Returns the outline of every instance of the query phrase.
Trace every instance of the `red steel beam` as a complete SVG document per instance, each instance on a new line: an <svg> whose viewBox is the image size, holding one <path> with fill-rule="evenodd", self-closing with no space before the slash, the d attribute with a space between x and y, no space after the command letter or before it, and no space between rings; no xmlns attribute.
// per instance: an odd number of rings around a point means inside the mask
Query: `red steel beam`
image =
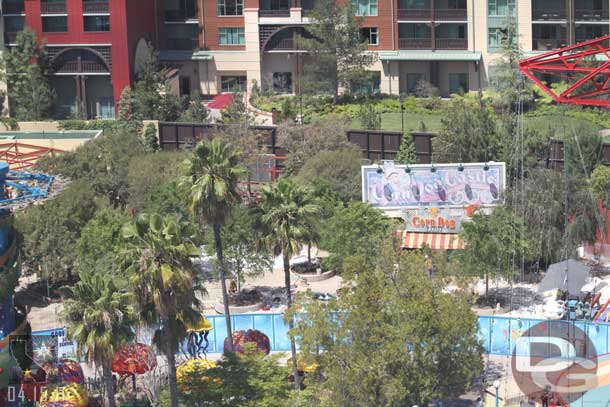
<svg viewBox="0 0 610 407"><path fill-rule="evenodd" d="M589 106L610 106L610 35L601 37L540 54L520 61L520 71L557 102ZM566 80L569 88L558 94L539 78L541 74L549 74ZM592 60L590 59L600 55L604 57L602 61Z"/></svg>

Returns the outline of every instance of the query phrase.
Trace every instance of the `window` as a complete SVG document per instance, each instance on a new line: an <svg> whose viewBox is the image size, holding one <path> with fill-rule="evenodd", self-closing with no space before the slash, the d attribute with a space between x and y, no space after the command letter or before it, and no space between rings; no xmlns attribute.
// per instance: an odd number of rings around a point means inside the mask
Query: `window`
<svg viewBox="0 0 610 407"><path fill-rule="evenodd" d="M42 32L67 32L67 16L46 16L42 18Z"/></svg>
<svg viewBox="0 0 610 407"><path fill-rule="evenodd" d="M247 79L246 76L221 76L221 92L245 92L246 90Z"/></svg>
<svg viewBox="0 0 610 407"><path fill-rule="evenodd" d="M516 9L516 0L488 0L488 16L514 16Z"/></svg>
<svg viewBox="0 0 610 407"><path fill-rule="evenodd" d="M179 90L180 96L190 96L191 94L191 84L190 77L180 76L179 79Z"/></svg>
<svg viewBox="0 0 610 407"><path fill-rule="evenodd" d="M469 90L469 82L467 73L449 73L449 88L450 94L463 94Z"/></svg>
<svg viewBox="0 0 610 407"><path fill-rule="evenodd" d="M218 16L234 16L243 15L243 0L218 0L217 6L217 10Z"/></svg>
<svg viewBox="0 0 610 407"><path fill-rule="evenodd" d="M244 45L245 41L244 28L242 27L240 28L219 28L219 45Z"/></svg>
<svg viewBox="0 0 610 407"><path fill-rule="evenodd" d="M407 73L406 78L407 93L412 94L416 93L417 89L419 83L424 80L424 75L421 73Z"/></svg>
<svg viewBox="0 0 610 407"><path fill-rule="evenodd" d="M194 24L174 24L166 26L167 44L167 48L174 50L192 50L199 47L198 26Z"/></svg>
<svg viewBox="0 0 610 407"><path fill-rule="evenodd" d="M360 34L362 41L367 43L370 45L378 45L378 28L376 27L366 27L368 28L364 28L360 29Z"/></svg>
<svg viewBox="0 0 610 407"><path fill-rule="evenodd" d="M84 16L84 31L89 32L93 32L110 31L110 20L109 16Z"/></svg>
<svg viewBox="0 0 610 407"><path fill-rule="evenodd" d="M369 95L374 94L380 94L381 71L370 71L368 78L364 79L360 81L352 81L351 86L352 92L355 94L365 94Z"/></svg>
<svg viewBox="0 0 610 407"><path fill-rule="evenodd" d="M502 46L504 42L508 40L508 34L507 29L503 28L488 28L488 47L491 49L496 49ZM515 46L517 40L517 36L513 35L511 40Z"/></svg>
<svg viewBox="0 0 610 407"><path fill-rule="evenodd" d="M198 18L198 0L165 0L165 21L182 21L196 19Z"/></svg>
<svg viewBox="0 0 610 407"><path fill-rule="evenodd" d="M10 32L12 33L22 31L24 27L24 17L20 16L5 16L4 18L5 30L6 32Z"/></svg>
<svg viewBox="0 0 610 407"><path fill-rule="evenodd" d="M273 72L273 88L276 93L292 93L292 72Z"/></svg>
<svg viewBox="0 0 610 407"><path fill-rule="evenodd" d="M353 9L355 15L360 16L377 16L378 10L378 0L351 0Z"/></svg>

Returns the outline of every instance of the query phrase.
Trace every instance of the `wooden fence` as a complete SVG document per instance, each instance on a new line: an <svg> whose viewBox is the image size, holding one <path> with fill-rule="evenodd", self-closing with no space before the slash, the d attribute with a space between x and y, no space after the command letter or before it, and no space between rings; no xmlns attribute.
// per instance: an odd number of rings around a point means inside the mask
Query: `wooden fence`
<svg viewBox="0 0 610 407"><path fill-rule="evenodd" d="M403 135L401 132L383 131L350 130L347 135L349 141L358 145L362 151L364 157L373 161L384 160L393 160L396 156L402 142ZM435 135L434 133L422 132L412 132L411 135L416 148L418 163L426 164L431 163L432 157L432 139Z"/></svg>
<svg viewBox="0 0 610 407"><path fill-rule="evenodd" d="M564 158L565 154L564 149L564 144L563 140L551 139L549 143L549 148L548 148L546 164L547 168L559 171L563 170L564 164ZM602 145L600 154L602 155L602 162L607 165L610 165L610 143L604 142Z"/></svg>

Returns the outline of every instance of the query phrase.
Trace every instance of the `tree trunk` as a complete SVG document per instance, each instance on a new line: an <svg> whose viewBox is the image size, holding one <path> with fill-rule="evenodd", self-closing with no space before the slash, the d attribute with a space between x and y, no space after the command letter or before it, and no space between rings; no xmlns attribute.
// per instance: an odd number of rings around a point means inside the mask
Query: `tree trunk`
<svg viewBox="0 0 610 407"><path fill-rule="evenodd" d="M312 260L311 257L311 245L310 243L306 246L308 246L308 261L311 265Z"/></svg>
<svg viewBox="0 0 610 407"><path fill-rule="evenodd" d="M116 407L115 393L114 384L112 373L110 366L103 365L102 368L102 372L105 385L108 402L108 407Z"/></svg>
<svg viewBox="0 0 610 407"><path fill-rule="evenodd" d="M228 350L233 353L232 332L229 304L229 297L226 284L225 265L222 249L221 228L219 224L214 224L213 229L219 274L221 284L223 301L226 324L228 343Z"/></svg>
<svg viewBox="0 0 610 407"><path fill-rule="evenodd" d="M285 275L285 284L287 300L287 305L289 309L292 305L291 288L290 265L287 250L283 250L283 264ZM296 352L296 344L294 338L291 338L291 357L296 390L300 390L300 378L298 369L297 365ZM293 320L291 317L288 322L289 330L293 330L294 326Z"/></svg>
<svg viewBox="0 0 610 407"><path fill-rule="evenodd" d="M179 407L178 396L177 380L176 375L176 363L175 354L172 349L175 344L174 334L169 327L170 325L168 320L164 320L163 325L165 330L165 334L167 342L165 349L165 355L167 359L168 363L168 367L169 389L170 395L171 407Z"/></svg>
<svg viewBox="0 0 610 407"><path fill-rule="evenodd" d="M489 275L487 272L485 275L485 294L486 300L488 296L489 280Z"/></svg>

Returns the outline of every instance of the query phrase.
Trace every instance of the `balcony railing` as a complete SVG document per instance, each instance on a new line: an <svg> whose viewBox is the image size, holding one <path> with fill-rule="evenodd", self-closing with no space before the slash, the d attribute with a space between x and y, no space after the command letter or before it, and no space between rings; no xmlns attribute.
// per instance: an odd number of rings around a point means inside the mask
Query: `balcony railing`
<svg viewBox="0 0 610 407"><path fill-rule="evenodd" d="M190 51L199 48L199 40L195 38L167 38L167 47L169 50Z"/></svg>
<svg viewBox="0 0 610 407"><path fill-rule="evenodd" d="M432 19L432 10L428 8L429 9L398 9L398 18L404 20L424 21L428 21Z"/></svg>
<svg viewBox="0 0 610 407"><path fill-rule="evenodd" d="M561 20L565 20L567 15L565 9L534 9L532 12L532 19L535 20L548 21Z"/></svg>
<svg viewBox="0 0 610 407"><path fill-rule="evenodd" d="M2 5L2 9L4 14L22 14L25 12L25 8L24 3L23 1L19 2L7 2Z"/></svg>
<svg viewBox="0 0 610 407"><path fill-rule="evenodd" d="M198 19L197 11L177 10L165 10L165 22L182 22L188 20L194 20Z"/></svg>
<svg viewBox="0 0 610 407"><path fill-rule="evenodd" d="M566 39L539 39L533 38L533 50L546 51L564 47L568 44Z"/></svg>
<svg viewBox="0 0 610 407"><path fill-rule="evenodd" d="M467 9L436 9L434 12L434 19L444 21L463 21L467 20Z"/></svg>
<svg viewBox="0 0 610 407"><path fill-rule="evenodd" d="M290 17L290 9L259 9L259 17Z"/></svg>
<svg viewBox="0 0 610 407"><path fill-rule="evenodd" d="M436 38L436 49L447 50L464 50L468 49L468 40L460 38Z"/></svg>
<svg viewBox="0 0 610 407"><path fill-rule="evenodd" d="M109 13L109 5L108 1L84 1L83 4L83 13Z"/></svg>
<svg viewBox="0 0 610 407"><path fill-rule="evenodd" d="M101 63L94 61L65 61L61 67L54 73L108 73L107 67Z"/></svg>
<svg viewBox="0 0 610 407"><path fill-rule="evenodd" d="M432 42L431 38L399 38L399 48L404 50L417 49L432 49Z"/></svg>
<svg viewBox="0 0 610 407"><path fill-rule="evenodd" d="M609 10L591 9L575 9L575 19L578 21L605 21L609 20Z"/></svg>
<svg viewBox="0 0 610 407"><path fill-rule="evenodd" d="M64 2L41 2L41 14L65 14L66 12L66 3Z"/></svg>
<svg viewBox="0 0 610 407"><path fill-rule="evenodd" d="M294 38L284 38L279 40L273 41L266 46L266 51L273 51L284 50L288 51L295 50L302 50L302 48Z"/></svg>
<svg viewBox="0 0 610 407"><path fill-rule="evenodd" d="M437 9L433 10L430 8L414 9L416 8L406 8L404 9L398 9L398 17L400 20L421 21L439 20L442 21L463 21L467 20L467 9Z"/></svg>

